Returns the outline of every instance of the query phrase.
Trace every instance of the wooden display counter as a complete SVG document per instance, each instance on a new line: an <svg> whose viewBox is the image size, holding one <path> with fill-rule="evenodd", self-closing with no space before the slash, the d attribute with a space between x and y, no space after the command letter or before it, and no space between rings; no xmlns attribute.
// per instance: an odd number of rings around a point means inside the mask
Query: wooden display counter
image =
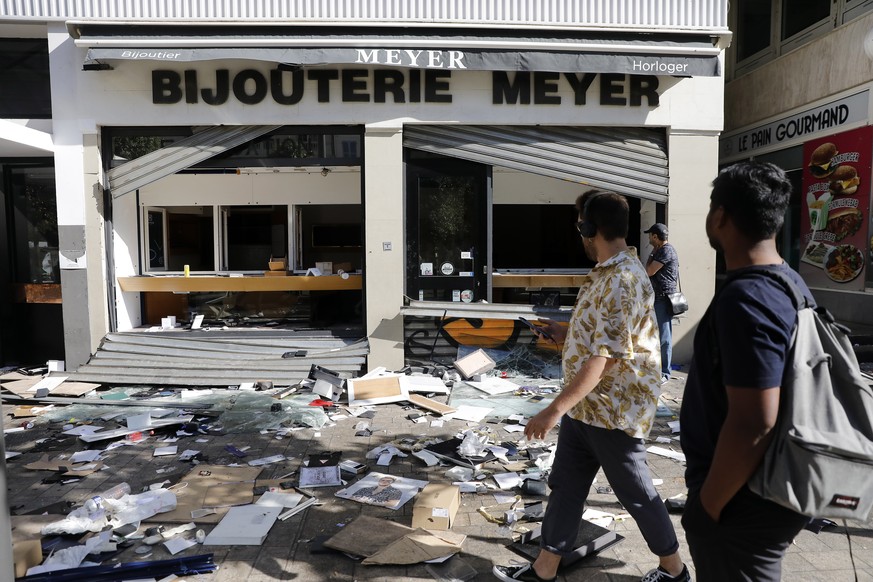
<svg viewBox="0 0 873 582"><path fill-rule="evenodd" d="M127 292L172 292L179 293L202 292L253 292L276 291L313 291L358 290L362 289L362 275L349 275L346 280L338 275L306 276L277 276L267 277L255 275L240 277L214 276L147 276L119 277L118 281L122 291Z"/></svg>
<svg viewBox="0 0 873 582"><path fill-rule="evenodd" d="M492 278L492 288L578 288L588 275L582 274L494 274Z"/></svg>
<svg viewBox="0 0 873 582"><path fill-rule="evenodd" d="M13 293L14 301L18 303L62 304L61 285L58 283L34 283L30 284L13 284Z"/></svg>

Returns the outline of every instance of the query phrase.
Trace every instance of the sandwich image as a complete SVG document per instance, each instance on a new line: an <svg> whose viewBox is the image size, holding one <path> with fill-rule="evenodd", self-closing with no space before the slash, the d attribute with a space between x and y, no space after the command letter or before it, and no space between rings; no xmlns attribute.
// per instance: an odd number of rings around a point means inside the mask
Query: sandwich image
<svg viewBox="0 0 873 582"><path fill-rule="evenodd" d="M829 188L831 193L835 195L852 195L856 193L860 180L854 167L849 165L841 165L832 171L830 178L831 180Z"/></svg>
<svg viewBox="0 0 873 582"><path fill-rule="evenodd" d="M837 148L834 143L826 142L815 149L811 154L809 166L810 172L817 178L824 178L830 176L838 164L832 164L832 159L839 153Z"/></svg>
<svg viewBox="0 0 873 582"><path fill-rule="evenodd" d="M839 241L847 237L854 235L860 228L863 222L863 215L860 209L854 208L840 208L829 213L827 223L827 231L833 233L836 241Z"/></svg>

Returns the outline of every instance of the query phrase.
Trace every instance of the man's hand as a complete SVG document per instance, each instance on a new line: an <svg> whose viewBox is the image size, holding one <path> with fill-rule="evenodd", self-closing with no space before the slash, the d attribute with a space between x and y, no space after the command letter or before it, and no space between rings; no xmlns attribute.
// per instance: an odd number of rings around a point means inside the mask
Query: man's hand
<svg viewBox="0 0 873 582"><path fill-rule="evenodd" d="M543 440L548 432L558 423L561 417L561 413L550 405L530 419L526 425L524 431L525 437L529 440Z"/></svg>
<svg viewBox="0 0 873 582"><path fill-rule="evenodd" d="M538 318L538 322L540 322L556 344L563 344L566 338L568 328L559 324L558 322L547 318Z"/></svg>

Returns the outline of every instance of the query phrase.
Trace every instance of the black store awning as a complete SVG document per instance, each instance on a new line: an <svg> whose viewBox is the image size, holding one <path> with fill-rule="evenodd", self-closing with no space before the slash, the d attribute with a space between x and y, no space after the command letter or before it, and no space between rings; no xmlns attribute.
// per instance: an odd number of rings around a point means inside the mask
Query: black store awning
<svg viewBox="0 0 873 582"><path fill-rule="evenodd" d="M297 27L249 27L133 25L84 23L70 22L68 27L78 46L88 47L85 65L104 65L119 61L190 62L240 59L273 62L290 66L310 67L330 65L379 65L391 67L448 69L452 70L578 72L688 76L721 76L718 55L721 51L709 34L599 33L544 36L525 36L507 31L494 31L490 34L471 35L469 30L447 34L447 29L415 30L414 34L396 31L365 29L339 34Z"/></svg>

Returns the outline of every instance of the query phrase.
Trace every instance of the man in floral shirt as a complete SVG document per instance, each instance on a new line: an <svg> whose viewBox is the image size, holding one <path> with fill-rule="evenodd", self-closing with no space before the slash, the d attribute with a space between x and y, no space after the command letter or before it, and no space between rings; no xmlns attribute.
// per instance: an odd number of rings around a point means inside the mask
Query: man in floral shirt
<svg viewBox="0 0 873 582"><path fill-rule="evenodd" d="M562 557L573 552L583 507L596 474L601 467L620 502L635 519L651 551L659 557L659 566L643 576L643 582L690 581L690 576L679 555L677 538L666 509L652 483L643 440L652 427L660 391L660 346L653 305L655 297L649 278L634 251L627 246L628 206L625 197L611 192L589 191L577 198L578 226L588 257L598 262L580 288L567 332L553 321L545 320L547 331L559 340L565 335L563 353L564 388L551 404L529 421L524 431L527 439L541 439L560 421L556 454L549 480L551 492L542 528L540 553L533 564L494 566L493 573L501 580L545 581L555 580Z"/></svg>

